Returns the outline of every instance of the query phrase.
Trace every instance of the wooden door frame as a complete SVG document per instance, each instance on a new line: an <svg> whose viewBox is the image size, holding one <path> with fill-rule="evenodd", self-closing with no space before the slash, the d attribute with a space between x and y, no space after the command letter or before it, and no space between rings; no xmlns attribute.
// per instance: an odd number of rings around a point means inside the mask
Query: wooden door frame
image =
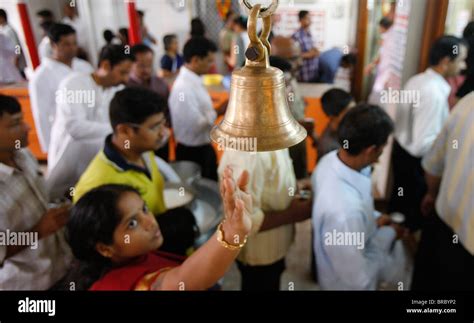
<svg viewBox="0 0 474 323"><path fill-rule="evenodd" d="M358 0L357 26L356 30L357 34L356 41L357 55L357 63L354 69L354 76L352 84L352 91L357 102L362 99L364 71L364 61L366 48L366 44L368 23L368 15L367 4L368 0Z"/></svg>
<svg viewBox="0 0 474 323"><path fill-rule="evenodd" d="M421 44L418 72L424 71L429 65L429 52L431 47L435 40L444 34L445 29L445 25L449 3L449 0L426 0L426 13L424 22L423 33Z"/></svg>

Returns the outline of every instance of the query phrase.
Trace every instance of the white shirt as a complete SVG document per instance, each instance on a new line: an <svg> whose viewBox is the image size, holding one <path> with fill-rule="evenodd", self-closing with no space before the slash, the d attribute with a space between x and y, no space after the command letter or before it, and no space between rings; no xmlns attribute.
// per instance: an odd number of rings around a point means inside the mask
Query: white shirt
<svg viewBox="0 0 474 323"><path fill-rule="evenodd" d="M170 110L174 134L177 142L189 146L197 146L210 144L210 132L218 115L214 110L211 98L203 82L201 77L186 67L184 65L180 70L179 74L173 85L168 102Z"/></svg>
<svg viewBox="0 0 474 323"><path fill-rule="evenodd" d="M53 52L51 42L49 37L45 36L44 36L40 42L39 46L38 47L38 53L41 61L42 63L45 58L52 58L53 54Z"/></svg>
<svg viewBox="0 0 474 323"><path fill-rule="evenodd" d="M416 106L412 103L399 104L396 111L395 128L395 136L400 145L414 157L422 157L427 153L443 126L449 115L449 108L448 99L451 88L445 79L441 75L430 68L424 72L416 75L409 79L404 88L405 91L413 91L412 93L419 93L419 106Z"/></svg>
<svg viewBox="0 0 474 323"><path fill-rule="evenodd" d="M74 73L62 81L58 88L59 93L66 93L66 100L59 99L56 114L51 133L51 139L48 156L48 169L47 184L50 191L51 198L61 197L65 191L69 190L78 180L80 176L92 159L102 148L105 137L112 132L109 117L109 104L116 92L123 88L123 86L104 88L98 85L90 75ZM73 95L78 95L73 103L69 99ZM83 94L82 100L78 94Z"/></svg>
<svg viewBox="0 0 474 323"><path fill-rule="evenodd" d="M14 46L10 39L6 36L0 32L0 83L13 83L22 81L23 79L17 68L14 63L16 55Z"/></svg>
<svg viewBox="0 0 474 323"><path fill-rule="evenodd" d="M41 64L34 72L29 83L29 93L31 102L31 106L36 130L42 150L46 153L49 147L51 130L56 113L56 92L61 81L70 74L74 72L80 72L85 74L89 74L93 72L93 67L87 62L78 58L74 58L70 67L56 60L44 57Z"/></svg>
<svg viewBox="0 0 474 323"><path fill-rule="evenodd" d="M380 280L392 282L405 281L409 276L404 271L406 260L401 243L395 242L393 252L391 248L395 237L395 230L388 226L376 227L376 218L381 214L374 210L371 188L370 168L368 167L359 172L345 165L339 158L336 151L332 151L322 158L312 176L312 185L314 193L312 218L314 237L314 245L319 281L322 289L329 290L375 290ZM357 235L362 244L357 244L345 239L343 244L333 243L342 235Z"/></svg>
<svg viewBox="0 0 474 323"><path fill-rule="evenodd" d="M0 26L0 34L2 34L8 37L14 46L20 45L19 39L16 32L10 25L7 24L3 26Z"/></svg>
<svg viewBox="0 0 474 323"><path fill-rule="evenodd" d="M27 232L35 226L46 212L48 200L42 176L37 162L27 148L15 151L14 159L19 169L0 163L0 223L0 232ZM36 250L34 243L13 256L6 258L7 245L0 244L0 290L44 290L49 288L64 276L72 260L72 254L64 238L64 231L61 229L53 234L38 241Z"/></svg>
<svg viewBox="0 0 474 323"><path fill-rule="evenodd" d="M474 256L474 127L474 91L461 99L453 110L441 132L430 150L422 160L422 166L427 173L441 178L439 191L436 201L436 210L441 219L454 231L459 238L460 243Z"/></svg>
<svg viewBox="0 0 474 323"><path fill-rule="evenodd" d="M235 180L239 177L244 170L249 171L249 181L247 187L248 193L252 196L253 206L250 216L252 220L252 229L246 244L238 255L238 261L254 266L263 265L269 265L285 257L294 239L295 233L295 227L293 223L277 227L263 232L259 232L264 220L265 214L274 211L283 211L289 207L296 191L296 179L288 149L265 152L247 152L226 149L223 155L218 170L220 179L227 165L232 166Z"/></svg>

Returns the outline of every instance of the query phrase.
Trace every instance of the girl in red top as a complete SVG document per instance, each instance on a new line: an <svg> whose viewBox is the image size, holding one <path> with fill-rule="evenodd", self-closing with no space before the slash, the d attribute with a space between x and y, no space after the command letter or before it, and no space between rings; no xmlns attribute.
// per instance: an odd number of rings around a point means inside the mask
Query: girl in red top
<svg viewBox="0 0 474 323"><path fill-rule="evenodd" d="M244 172L236 184L232 178L232 170L227 168L220 189L224 204L225 219L219 228L220 235L216 234L204 245L185 260L178 256L157 251L164 241L154 216L148 210L138 192L129 186L117 185L107 185L94 189L83 196L72 210L66 233L68 241L75 256L80 262L79 266L80 277L78 289L103 290L205 290L214 285L226 272L242 247L251 228L251 221L248 210L252 207L251 198L244 189L248 181L248 173Z"/></svg>

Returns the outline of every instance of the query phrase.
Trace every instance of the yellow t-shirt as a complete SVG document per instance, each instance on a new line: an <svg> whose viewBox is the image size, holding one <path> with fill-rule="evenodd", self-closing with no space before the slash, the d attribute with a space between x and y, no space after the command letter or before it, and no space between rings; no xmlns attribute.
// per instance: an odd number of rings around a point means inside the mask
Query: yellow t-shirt
<svg viewBox="0 0 474 323"><path fill-rule="evenodd" d="M74 204L86 193L91 190L102 185L111 184L119 184L131 186L139 191L141 196L146 203L151 212L155 215L163 214L166 210L163 191L164 189L164 180L159 170L155 160L155 156L153 152L148 152L143 155L146 165L151 176L151 180L145 172L133 168L125 169L122 168L112 161L108 159L104 152L102 151L97 154L81 177L75 187L73 199Z"/></svg>

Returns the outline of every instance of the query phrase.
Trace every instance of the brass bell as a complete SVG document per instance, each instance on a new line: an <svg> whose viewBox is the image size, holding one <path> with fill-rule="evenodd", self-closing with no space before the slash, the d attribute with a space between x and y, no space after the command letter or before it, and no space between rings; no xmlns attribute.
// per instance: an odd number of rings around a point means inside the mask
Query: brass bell
<svg viewBox="0 0 474 323"><path fill-rule="evenodd" d="M221 123L213 128L210 135L213 142L217 143L220 149L227 148L244 151L270 151L282 149L298 144L306 138L307 132L294 118L289 109L286 92L285 79L282 71L269 65L270 45L268 41L268 37L271 30L271 15L276 9L279 1L273 0L271 7L260 10L261 5L249 6L248 2L244 0L244 4L250 9L248 24L249 37L251 42L246 52L246 62L244 67L232 73L229 103L224 118ZM257 20L260 16L263 21L263 30L259 38L257 35Z"/></svg>

